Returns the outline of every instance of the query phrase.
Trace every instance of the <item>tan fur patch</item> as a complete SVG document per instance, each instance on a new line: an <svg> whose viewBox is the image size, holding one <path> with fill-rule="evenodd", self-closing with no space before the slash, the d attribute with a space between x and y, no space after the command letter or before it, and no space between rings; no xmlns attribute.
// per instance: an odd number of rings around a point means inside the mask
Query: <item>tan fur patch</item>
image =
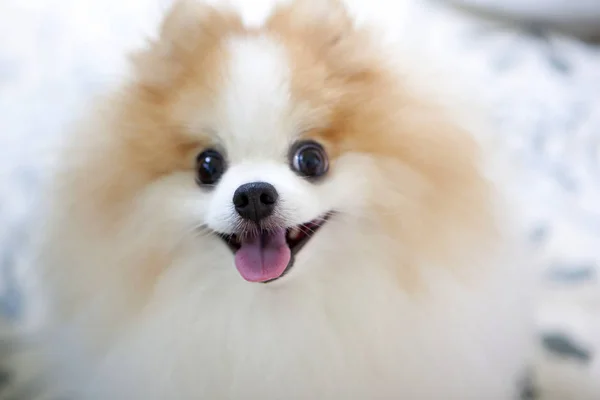
<svg viewBox="0 0 600 400"><path fill-rule="evenodd" d="M158 40L149 44L148 48L132 56L136 79L118 93L105 100L95 111L92 130L99 135L110 135L106 140L102 140L95 157L86 160L79 173L77 192L107 214L108 220L115 219L124 212L124 207L142 187L166 174L181 170L192 170L198 150L209 144L200 135L190 136L185 121L178 118L183 111L174 109L180 106L180 95L186 91L203 91L208 94L218 86L220 66L224 56L220 45L227 36L243 32L242 24L235 14L215 9L199 2L185 0L178 1L163 22Z"/></svg>
<svg viewBox="0 0 600 400"><path fill-rule="evenodd" d="M369 153L379 165L380 182L374 183L372 202L380 222L397 244L400 282L405 289L419 287L417 273L411 266L427 264L450 265L464 263L465 250L476 242L483 243L494 236L493 216L490 211L490 187L480 174L478 149L471 135L453 121L451 117L435 105L435 98L430 102L417 96L402 81L397 71L391 71L366 32L354 29L351 22L337 1L330 2L332 12L307 18L303 13L304 0L279 9L266 26L285 43L294 67L292 89L296 100L306 101L328 117L327 128L310 131L306 134L325 144L334 159L347 152Z"/></svg>

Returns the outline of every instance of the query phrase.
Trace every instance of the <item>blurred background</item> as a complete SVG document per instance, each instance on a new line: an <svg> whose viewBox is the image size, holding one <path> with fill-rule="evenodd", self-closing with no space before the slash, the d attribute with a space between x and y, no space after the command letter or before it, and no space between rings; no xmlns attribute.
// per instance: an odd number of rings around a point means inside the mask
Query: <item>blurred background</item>
<svg viewBox="0 0 600 400"><path fill-rule="evenodd" d="M536 266L545 285L538 297L540 360L537 370L541 379L536 390L544 399L571 400L600 399L600 336L600 34L600 0L349 0L356 14L394 37L418 28L412 46L447 56L453 68L460 68L469 80L460 82L476 88L481 101L489 105L495 131L488 133L505 148L519 170L511 179L516 202L523 216L523 238L536 253ZM16 345L15 334L35 335L36 310L28 300L35 291L29 280L30 237L39 219L40 185L52 170L54 147L71 122L94 95L110 89L126 74L125 52L141 45L147 35L155 33L157 21L172 0L0 0L0 400L28 400L49 398L35 381L35 357L24 344ZM258 14L269 6L270 0L239 0ZM23 376L14 372L18 369L27 371Z"/></svg>

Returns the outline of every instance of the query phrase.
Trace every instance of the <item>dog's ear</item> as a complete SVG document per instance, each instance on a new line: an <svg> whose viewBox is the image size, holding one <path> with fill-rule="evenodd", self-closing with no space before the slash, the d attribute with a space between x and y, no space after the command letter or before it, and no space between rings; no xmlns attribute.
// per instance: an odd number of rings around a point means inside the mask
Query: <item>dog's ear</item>
<svg viewBox="0 0 600 400"><path fill-rule="evenodd" d="M150 41L146 49L132 55L131 59L136 70L138 79L145 84L158 87L171 84L184 67L195 61L202 62L202 54L206 54L208 49L216 44L226 35L232 32L241 30L243 25L238 15L228 9L214 7L201 0L176 0L162 21L157 38Z"/></svg>
<svg viewBox="0 0 600 400"><path fill-rule="evenodd" d="M354 33L354 23L345 6L341 0L292 0L292 2L278 7L268 21L267 26L276 31L280 32L295 33L307 38L307 43L318 46L320 51L325 51L343 41Z"/></svg>
<svg viewBox="0 0 600 400"><path fill-rule="evenodd" d="M201 0L176 0L162 22L160 30L159 43L175 57L184 57L193 53L209 42L222 37L232 31L243 28L239 16L225 6L217 8Z"/></svg>
<svg viewBox="0 0 600 400"><path fill-rule="evenodd" d="M313 52L317 59L327 65L329 75L343 79L349 82L367 81L379 73L375 70L380 67L379 47L375 45L369 30L359 26L342 0L291 0L291 2L278 7L267 22L266 27L276 34L282 36L284 41L290 39L302 48Z"/></svg>

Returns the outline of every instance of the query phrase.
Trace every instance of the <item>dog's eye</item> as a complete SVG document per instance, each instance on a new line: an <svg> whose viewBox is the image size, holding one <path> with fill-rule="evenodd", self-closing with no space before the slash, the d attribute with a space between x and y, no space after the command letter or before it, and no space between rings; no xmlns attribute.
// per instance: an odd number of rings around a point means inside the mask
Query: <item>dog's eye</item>
<svg viewBox="0 0 600 400"><path fill-rule="evenodd" d="M219 152L211 149L204 151L198 155L196 162L197 182L202 185L208 185L216 183L221 177L225 171L226 165L224 158Z"/></svg>
<svg viewBox="0 0 600 400"><path fill-rule="evenodd" d="M328 170L328 157L323 147L318 143L311 141L304 142L300 142L293 147L291 154L291 166L297 173L304 177L317 178L323 176Z"/></svg>

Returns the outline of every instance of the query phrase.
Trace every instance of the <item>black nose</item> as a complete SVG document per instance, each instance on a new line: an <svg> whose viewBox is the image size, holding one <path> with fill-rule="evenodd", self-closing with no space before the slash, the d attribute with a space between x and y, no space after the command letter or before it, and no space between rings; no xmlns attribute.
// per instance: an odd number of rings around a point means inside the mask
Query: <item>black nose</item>
<svg viewBox="0 0 600 400"><path fill-rule="evenodd" d="M271 184L264 182L254 182L242 185L236 190L233 196L233 203L238 214L244 219L250 220L254 222L258 222L272 214L278 198L278 194L275 188Z"/></svg>

